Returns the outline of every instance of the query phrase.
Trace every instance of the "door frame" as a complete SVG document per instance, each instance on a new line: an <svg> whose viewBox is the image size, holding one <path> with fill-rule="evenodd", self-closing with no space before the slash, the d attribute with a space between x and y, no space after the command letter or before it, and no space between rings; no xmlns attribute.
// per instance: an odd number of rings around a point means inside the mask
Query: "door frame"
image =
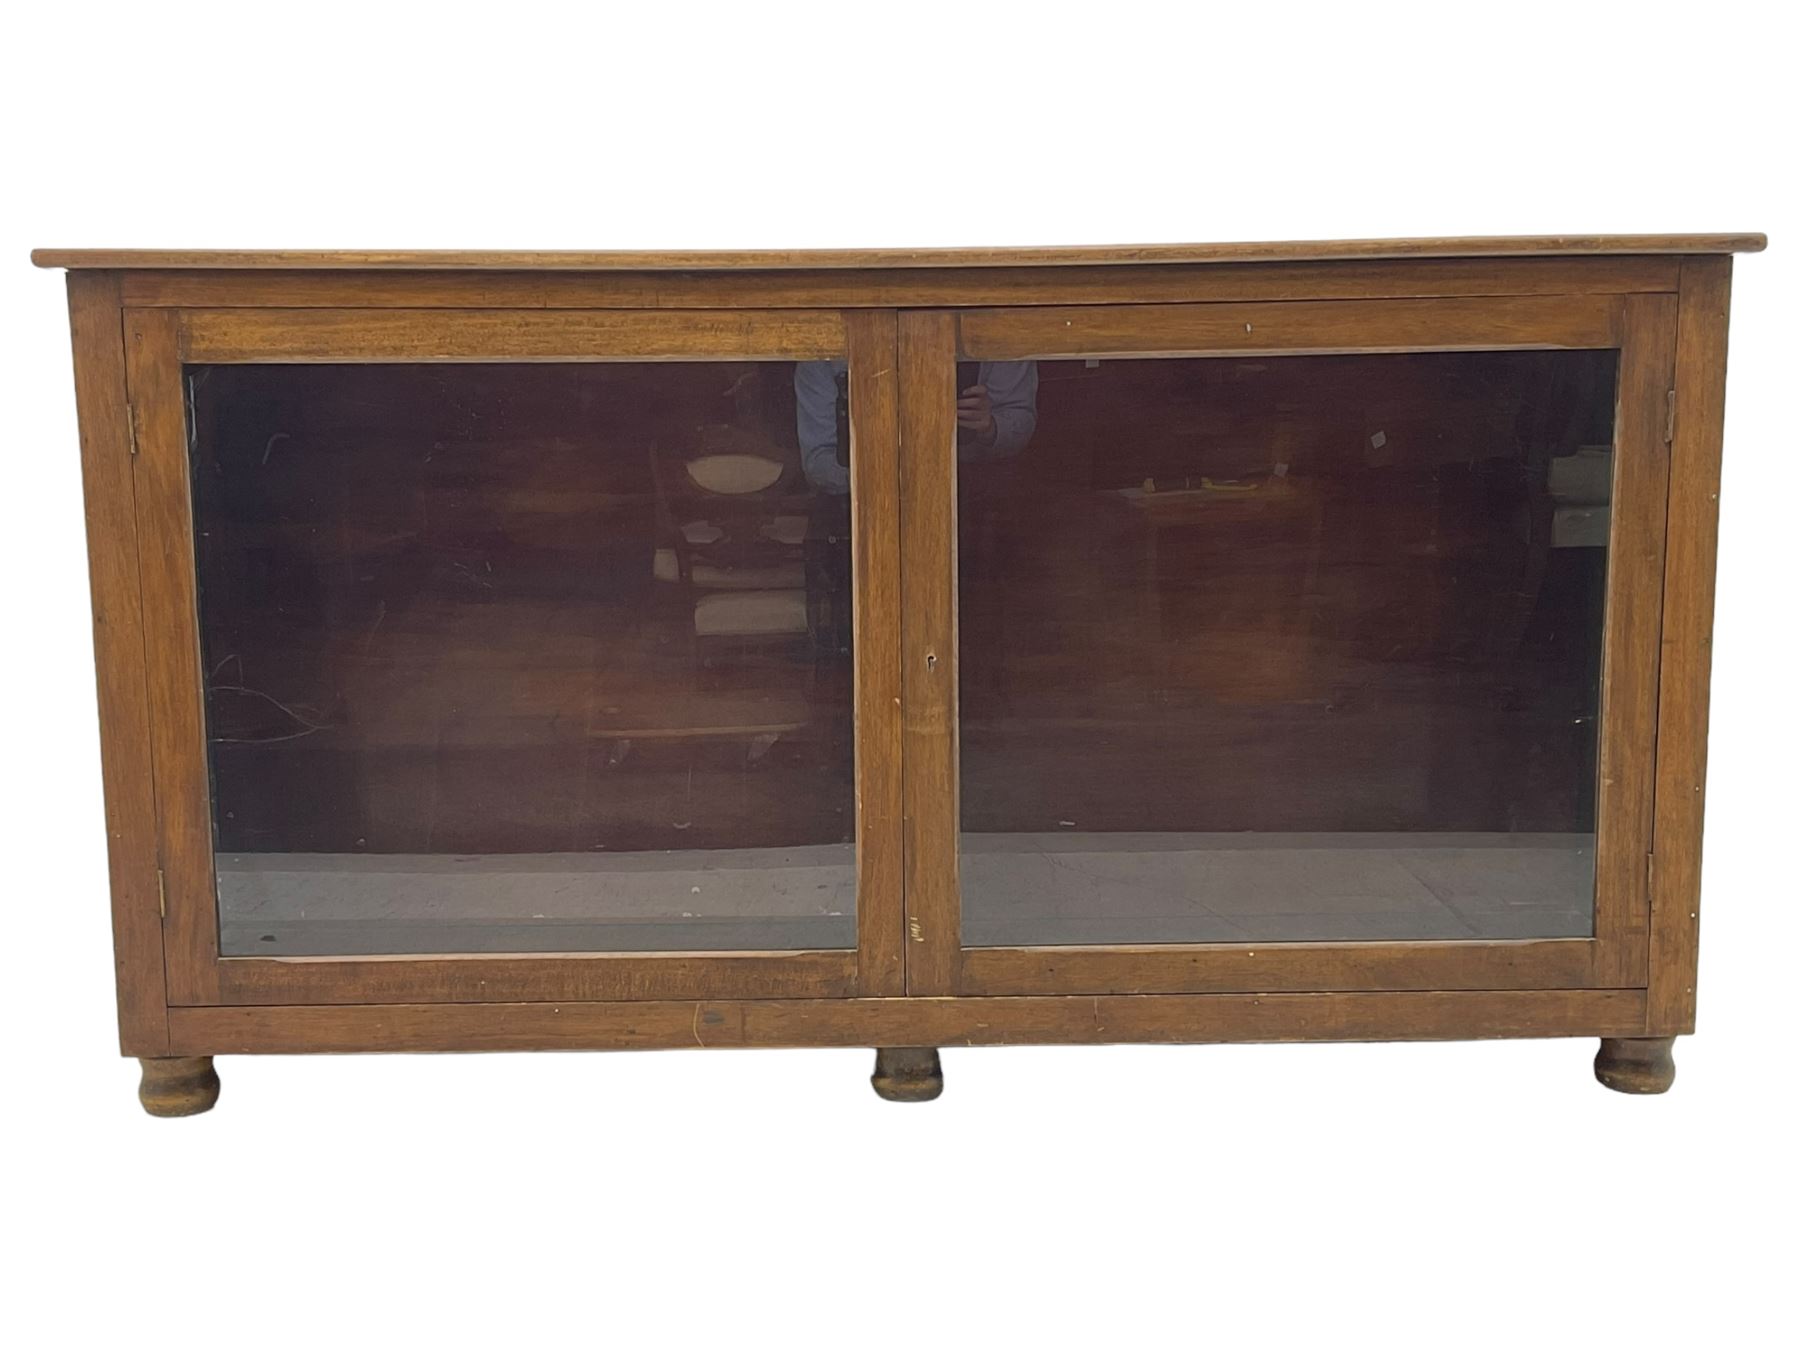
<svg viewBox="0 0 1800 1350"><path fill-rule="evenodd" d="M896 318L894 310L647 310L124 308L127 407L133 444L132 485L140 576L167 1006L817 998L887 996L902 992L900 692L897 665L899 586ZM857 946L854 950L264 958L220 956L196 585L184 364L716 360L804 360L847 356L851 391Z"/></svg>
<svg viewBox="0 0 1800 1350"><path fill-rule="evenodd" d="M1643 988L1647 985L1659 663L1676 341L1676 295L1645 293L1394 300L1339 300L911 310L899 314L903 614L901 622L908 995L1062 995ZM1618 349L1613 512L1604 625L1594 934L1587 938L1492 941L1325 942L964 948L960 935L955 400L955 361L1599 348Z"/></svg>

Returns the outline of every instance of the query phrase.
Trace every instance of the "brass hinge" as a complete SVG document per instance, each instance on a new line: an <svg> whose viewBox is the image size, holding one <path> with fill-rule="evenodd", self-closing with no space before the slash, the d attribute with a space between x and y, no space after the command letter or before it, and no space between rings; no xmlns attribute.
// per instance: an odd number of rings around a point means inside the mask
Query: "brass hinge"
<svg viewBox="0 0 1800 1350"><path fill-rule="evenodd" d="M1667 411L1664 441L1665 445L1672 445L1675 426L1676 404L1676 390L1672 388L1667 391Z"/></svg>
<svg viewBox="0 0 1800 1350"><path fill-rule="evenodd" d="M1646 893L1649 908L1653 913L1655 906L1655 863L1654 852L1646 854Z"/></svg>
<svg viewBox="0 0 1800 1350"><path fill-rule="evenodd" d="M130 455L135 458L139 452L138 421L137 410L134 403L127 401L127 418Z"/></svg>
<svg viewBox="0 0 1800 1350"><path fill-rule="evenodd" d="M166 920L166 896L165 875L162 869L157 868L158 901L159 917Z"/></svg>

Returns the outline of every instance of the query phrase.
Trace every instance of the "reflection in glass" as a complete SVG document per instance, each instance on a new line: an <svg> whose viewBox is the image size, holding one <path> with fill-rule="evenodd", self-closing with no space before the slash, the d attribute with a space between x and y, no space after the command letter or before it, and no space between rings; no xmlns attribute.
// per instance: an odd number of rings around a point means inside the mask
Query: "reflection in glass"
<svg viewBox="0 0 1800 1350"><path fill-rule="evenodd" d="M850 948L855 944L848 498L812 487L800 466L792 363L190 367L200 604L223 952L228 955L518 951Z"/></svg>
<svg viewBox="0 0 1800 1350"><path fill-rule="evenodd" d="M1580 937L1592 933L1598 691L1611 484L1615 352L1602 351L1039 362L1036 432L1018 453L984 459L958 454L963 937L968 946Z"/></svg>

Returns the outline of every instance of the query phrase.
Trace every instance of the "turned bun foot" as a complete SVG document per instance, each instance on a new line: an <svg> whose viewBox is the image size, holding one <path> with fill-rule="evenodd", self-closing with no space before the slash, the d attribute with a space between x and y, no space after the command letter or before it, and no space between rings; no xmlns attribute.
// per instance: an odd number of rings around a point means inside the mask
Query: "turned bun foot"
<svg viewBox="0 0 1800 1350"><path fill-rule="evenodd" d="M943 1089L943 1078L938 1050L934 1048L907 1047L903 1048L877 1048L876 1063L871 1082L878 1096L890 1101L929 1101L939 1096Z"/></svg>
<svg viewBox="0 0 1800 1350"><path fill-rule="evenodd" d="M1675 1079L1675 1066L1672 1056L1673 1038L1602 1038L1594 1064L1595 1075L1602 1084L1616 1091L1632 1094L1659 1094L1667 1091Z"/></svg>
<svg viewBox="0 0 1800 1350"><path fill-rule="evenodd" d="M178 1117L199 1114L211 1109L218 1099L220 1084L211 1057L141 1058L142 1074L139 1091L140 1102L147 1113L159 1117Z"/></svg>

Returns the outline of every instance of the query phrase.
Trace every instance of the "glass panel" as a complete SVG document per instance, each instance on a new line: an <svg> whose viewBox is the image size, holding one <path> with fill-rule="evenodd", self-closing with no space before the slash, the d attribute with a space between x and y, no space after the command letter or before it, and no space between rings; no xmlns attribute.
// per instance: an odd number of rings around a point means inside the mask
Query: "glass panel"
<svg viewBox="0 0 1800 1350"><path fill-rule="evenodd" d="M849 948L855 945L848 474L840 462L842 363L720 363L224 366L189 368L195 520L222 951L237 956L462 952Z"/></svg>
<svg viewBox="0 0 1800 1350"><path fill-rule="evenodd" d="M958 373L963 939L970 946L1576 937L1592 934L1598 694L1611 487L1615 351L987 363Z"/></svg>

